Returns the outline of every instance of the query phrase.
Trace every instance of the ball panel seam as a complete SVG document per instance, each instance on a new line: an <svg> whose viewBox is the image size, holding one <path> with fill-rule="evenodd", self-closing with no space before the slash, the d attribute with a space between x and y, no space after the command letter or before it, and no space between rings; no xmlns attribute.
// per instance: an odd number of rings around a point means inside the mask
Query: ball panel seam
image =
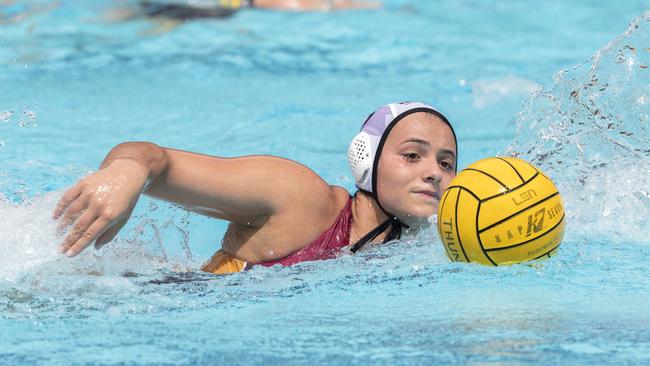
<svg viewBox="0 0 650 366"><path fill-rule="evenodd" d="M562 242L561 240L558 244L548 251L541 255L530 260L536 260L548 255L559 247Z"/></svg>
<svg viewBox="0 0 650 366"><path fill-rule="evenodd" d="M504 222L509 220L514 217L528 210L533 207L537 206L558 195L559 195L559 192L556 192L552 194L539 201L532 205L528 206L522 210L518 211L513 214L494 223L482 229L479 229L478 232L479 234L488 230Z"/></svg>
<svg viewBox="0 0 650 366"><path fill-rule="evenodd" d="M465 257L466 262L469 262L467 255L463 246L458 227L458 207L460 199L461 189L459 189L456 201L455 208L455 225L456 235L458 239L458 242L464 257Z"/></svg>
<svg viewBox="0 0 650 366"><path fill-rule="evenodd" d="M508 191L499 193L480 200L481 203L488 201L506 194L510 193L519 189L526 186L529 182L533 181L539 174L540 173L535 173L532 178L520 185L511 189Z"/></svg>
<svg viewBox="0 0 650 366"><path fill-rule="evenodd" d="M446 242L443 236L442 235L442 221L441 215L444 211L444 209L447 199L449 196L451 191L449 187L443 196L443 200L440 206L439 210L439 214L438 223L439 233L441 237L441 241L443 242L443 246L448 257L448 258L453 260L453 258L448 247Z"/></svg>
<svg viewBox="0 0 650 366"><path fill-rule="evenodd" d="M467 168L463 170L466 171L475 171L483 174L491 178L509 192L510 188L502 182L495 177L488 173L478 169L472 168Z"/></svg>
<svg viewBox="0 0 650 366"><path fill-rule="evenodd" d="M486 251L490 252L491 251L497 251L502 250L509 249L523 245L524 245L532 241L536 240L553 231L561 224L563 223L565 216L564 212L560 220L554 225L546 231L535 237L519 243L503 247L486 249Z"/></svg>
<svg viewBox="0 0 650 366"><path fill-rule="evenodd" d="M495 157L498 159L504 162L510 166L515 172L520 179L521 179L522 183L526 183L524 178L523 178L519 172L511 163L504 159L500 157Z"/></svg>
<svg viewBox="0 0 650 366"><path fill-rule="evenodd" d="M494 266L498 266L496 262L493 261L486 251L484 246L480 235L480 231L478 231L479 223L479 218L480 214L481 204L480 199L478 205L476 212L475 225L476 230L477 228L477 232L476 234L479 246L481 250L484 255Z"/></svg>

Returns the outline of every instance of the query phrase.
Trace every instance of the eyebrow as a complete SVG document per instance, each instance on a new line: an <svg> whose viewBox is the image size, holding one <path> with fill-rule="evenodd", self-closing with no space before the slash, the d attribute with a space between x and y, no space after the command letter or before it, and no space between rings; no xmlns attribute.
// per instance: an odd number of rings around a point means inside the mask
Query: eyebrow
<svg viewBox="0 0 650 366"><path fill-rule="evenodd" d="M415 138L409 138L401 143L400 145L410 143L418 143L416 144L426 145L427 147L431 146L429 142L421 139ZM441 149L440 151L441 153L450 155L453 157L457 156L456 155L454 151L447 149Z"/></svg>
<svg viewBox="0 0 650 366"><path fill-rule="evenodd" d="M444 149L443 149L439 151L443 153L443 154L447 154L450 155L455 158L456 157L455 152L453 152L452 150Z"/></svg>
<svg viewBox="0 0 650 366"><path fill-rule="evenodd" d="M401 144L412 143L416 143L428 146L430 146L430 143L427 141L421 139L415 138L409 138L401 143Z"/></svg>

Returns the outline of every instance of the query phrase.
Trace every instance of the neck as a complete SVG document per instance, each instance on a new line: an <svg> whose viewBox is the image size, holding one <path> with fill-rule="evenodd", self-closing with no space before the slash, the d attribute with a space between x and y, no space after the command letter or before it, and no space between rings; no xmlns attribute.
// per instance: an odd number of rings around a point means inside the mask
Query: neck
<svg viewBox="0 0 650 366"><path fill-rule="evenodd" d="M389 218L383 210L379 206L375 199L363 192L359 191L354 195L354 199L352 205L352 228L350 238L350 243L355 243L365 235L378 226L383 223ZM383 242L389 230L386 231L373 240L374 243Z"/></svg>

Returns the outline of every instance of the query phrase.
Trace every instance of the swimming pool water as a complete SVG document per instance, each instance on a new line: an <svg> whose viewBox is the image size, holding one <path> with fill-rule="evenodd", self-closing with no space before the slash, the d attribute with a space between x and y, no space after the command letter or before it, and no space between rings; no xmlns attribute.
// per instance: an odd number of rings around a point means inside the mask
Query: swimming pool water
<svg viewBox="0 0 650 366"><path fill-rule="evenodd" d="M146 34L155 25L143 18L117 24L103 21L110 1L63 1L59 7L0 28L0 273L0 361L4 364L483 364L646 364L650 359L649 273L647 133L650 62L650 16L643 1L507 2L453 1L419 2L394 0L380 10L302 14L245 10L228 19L188 22L165 34ZM328 261L306 263L288 268L257 268L245 273L219 277L193 271L216 250L226 225L182 211L166 203L142 199L132 220L116 241L100 252L90 250L72 261L54 252L61 239L48 215L66 186L96 167L111 147L126 140L147 140L166 146L224 156L265 153L289 157L310 166L330 182L352 189L353 182L346 163L346 148L366 115L380 105L394 100L421 100L437 106L454 122L459 140L460 168L477 159L501 153L515 153L540 165L556 180L565 200L568 218L566 238L557 255L543 263L495 268L449 263L434 230L400 242ZM25 5L0 6L7 13Z"/></svg>

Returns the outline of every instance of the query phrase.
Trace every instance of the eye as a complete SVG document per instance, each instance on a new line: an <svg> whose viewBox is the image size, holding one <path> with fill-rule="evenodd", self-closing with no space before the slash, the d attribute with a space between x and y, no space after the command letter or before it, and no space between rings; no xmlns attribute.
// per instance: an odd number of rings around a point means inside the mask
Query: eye
<svg viewBox="0 0 650 366"><path fill-rule="evenodd" d="M420 155L416 153L407 153L402 155L407 162L416 162L420 159Z"/></svg>
<svg viewBox="0 0 650 366"><path fill-rule="evenodd" d="M439 164L444 168L442 169L449 170L453 170L454 167L452 163L448 161L443 161Z"/></svg>

